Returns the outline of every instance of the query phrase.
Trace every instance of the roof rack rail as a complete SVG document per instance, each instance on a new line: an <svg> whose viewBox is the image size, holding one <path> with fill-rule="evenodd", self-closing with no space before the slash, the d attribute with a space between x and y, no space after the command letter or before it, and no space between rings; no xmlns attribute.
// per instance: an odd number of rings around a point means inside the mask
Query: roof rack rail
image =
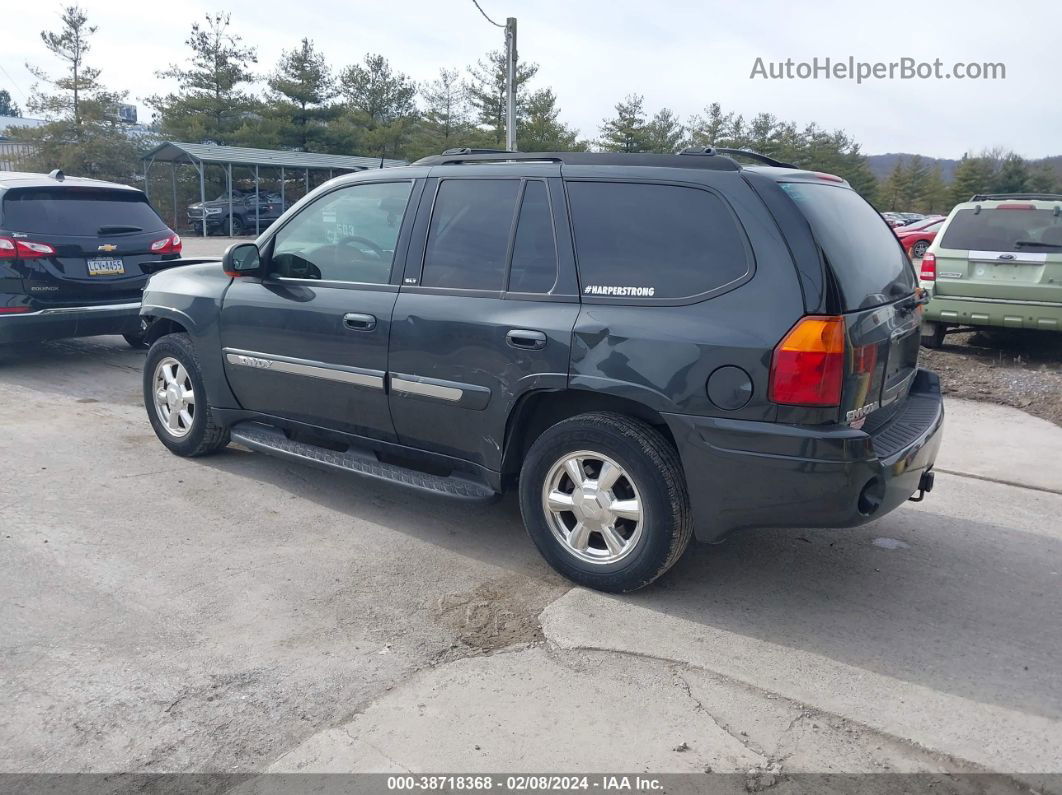
<svg viewBox="0 0 1062 795"><path fill-rule="evenodd" d="M425 166L488 164L536 163L558 163L570 166L633 166L644 167L689 168L724 171L739 171L741 167L736 161L725 157L710 157L694 158L671 154L590 152L515 152L504 150L481 153L483 150L461 149L450 151L441 155L424 157L410 165Z"/></svg>
<svg viewBox="0 0 1062 795"><path fill-rule="evenodd" d="M976 194L971 197L969 201L973 202L978 201L1006 200L1021 200L1062 201L1062 194L1038 193L995 193L993 194Z"/></svg>
<svg viewBox="0 0 1062 795"><path fill-rule="evenodd" d="M457 147L446 150L442 152L442 156L465 155L494 154L507 154L514 153L515 150L492 148L481 148Z"/></svg>
<svg viewBox="0 0 1062 795"><path fill-rule="evenodd" d="M734 148L716 147L710 147L714 154L741 156L754 160L769 166L794 169L799 167L794 164L777 160L768 156L753 151ZM685 154L687 150L682 153Z"/></svg>

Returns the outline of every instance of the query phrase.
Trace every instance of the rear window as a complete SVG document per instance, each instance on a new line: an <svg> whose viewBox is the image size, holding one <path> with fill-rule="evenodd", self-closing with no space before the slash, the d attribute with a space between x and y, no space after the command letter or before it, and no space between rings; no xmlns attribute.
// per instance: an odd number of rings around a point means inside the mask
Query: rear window
<svg viewBox="0 0 1062 795"><path fill-rule="evenodd" d="M839 286L845 311L853 311L892 302L911 294L917 286L914 271L898 243L896 236L879 215L859 194L849 188L825 184L798 182L784 182L779 185L795 203L807 219Z"/></svg>
<svg viewBox="0 0 1062 795"><path fill-rule="evenodd" d="M1062 250L1062 217L1047 209L982 209L979 213L974 209L962 209L957 211L948 226L939 246L946 249L1013 252L1024 251L1037 251L1044 252Z"/></svg>
<svg viewBox="0 0 1062 795"><path fill-rule="evenodd" d="M57 187L51 188L11 189L4 194L2 206L2 225L8 230L28 233L73 236L96 236L106 227L126 227L129 232L166 230L165 224L140 191L130 191Z"/></svg>
<svg viewBox="0 0 1062 795"><path fill-rule="evenodd" d="M704 190L671 185L636 183L569 181L567 185L583 292L585 296L668 299L697 296L726 286L744 277L751 268L744 235L732 213L717 196Z"/></svg>

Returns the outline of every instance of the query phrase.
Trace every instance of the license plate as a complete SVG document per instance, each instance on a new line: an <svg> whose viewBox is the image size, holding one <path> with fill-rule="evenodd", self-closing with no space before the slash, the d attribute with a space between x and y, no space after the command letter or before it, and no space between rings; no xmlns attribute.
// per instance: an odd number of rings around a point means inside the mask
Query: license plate
<svg viewBox="0 0 1062 795"><path fill-rule="evenodd" d="M100 276L121 275L125 273L124 265L122 259L118 258L95 258L88 260L88 274L91 276Z"/></svg>

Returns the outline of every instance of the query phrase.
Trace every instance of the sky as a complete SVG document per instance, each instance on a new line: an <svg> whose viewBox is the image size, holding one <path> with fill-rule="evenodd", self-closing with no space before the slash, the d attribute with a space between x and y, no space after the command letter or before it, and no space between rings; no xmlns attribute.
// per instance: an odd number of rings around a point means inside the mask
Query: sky
<svg viewBox="0 0 1062 795"><path fill-rule="evenodd" d="M847 131L867 153L909 152L944 158L998 146L1031 158L1062 154L1062 103L1058 83L1058 33L1062 28L1062 5L1055 0L971 0L918 3L752 0L737 2L663 0L479 0L486 13L501 23L508 15L518 18L518 55L541 66L531 88L550 86L556 92L564 121L592 139L617 102L630 93L643 94L648 111L669 107L685 119L713 101L746 116L767 111L782 119ZM185 59L189 27L206 12L231 11L234 30L257 49L259 73L269 74L283 49L293 48L303 36L311 38L336 68L360 60L367 51L385 54L395 68L420 81L431 80L441 67L462 68L503 43L503 31L486 22L470 0L195 0L161 3L156 0L80 0L97 30L89 57L110 89L127 89L144 122L151 119L143 98L174 88L154 72ZM1006 79L966 80L940 78L903 80L769 79L751 77L755 64L815 59L848 62L941 61L945 73L957 62L1004 63ZM34 82L25 62L55 72L59 64L40 44L40 30L57 28L61 2L18 2L18 13L4 15L4 44L0 51L0 84L22 106Z"/></svg>

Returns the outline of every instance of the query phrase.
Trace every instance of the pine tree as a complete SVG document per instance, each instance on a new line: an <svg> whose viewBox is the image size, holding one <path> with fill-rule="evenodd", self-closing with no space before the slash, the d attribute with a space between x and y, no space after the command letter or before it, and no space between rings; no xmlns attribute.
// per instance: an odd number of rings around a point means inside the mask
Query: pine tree
<svg viewBox="0 0 1062 795"><path fill-rule="evenodd" d="M556 104L556 97L551 89L540 89L529 96L526 105L526 115L519 125L517 131L518 148L523 151L579 151L586 148L577 142L578 133L559 121L560 110Z"/></svg>
<svg viewBox="0 0 1062 795"><path fill-rule="evenodd" d="M454 69L441 68L435 80L423 83L418 88L418 116L412 134L412 139L406 150L406 156L414 159L428 155L436 155L448 149L458 147L479 145L487 136L473 126L466 88L458 71Z"/></svg>
<svg viewBox="0 0 1062 795"><path fill-rule="evenodd" d="M964 154L956 168L951 187L951 197L953 204L968 201L973 194L991 192L993 175L991 163L985 157L972 157L968 154Z"/></svg>
<svg viewBox="0 0 1062 795"><path fill-rule="evenodd" d="M600 139L598 144L602 150L613 152L645 152L649 150L650 143L645 114L643 97L639 95L628 95L625 99L615 105L616 116L603 120L600 129Z"/></svg>
<svg viewBox="0 0 1062 795"><path fill-rule="evenodd" d="M647 149L652 152L670 154L676 153L682 146L685 139L685 127L681 123L675 113L668 108L664 108L657 112L647 126Z"/></svg>
<svg viewBox="0 0 1062 795"><path fill-rule="evenodd" d="M22 113L18 105L14 103L9 92L5 89L0 89L0 116L13 117L21 117Z"/></svg>
<svg viewBox="0 0 1062 795"><path fill-rule="evenodd" d="M406 75L395 71L383 55L367 54L362 63L348 67L340 73L338 85L346 104L345 125L357 141L356 145L364 154L395 158L404 153L404 148L412 134L417 113L415 101L417 85Z"/></svg>
<svg viewBox="0 0 1062 795"><path fill-rule="evenodd" d="M1059 180L1057 175L1053 169L1047 163L1039 163L1030 169L1028 181L1028 191L1038 193L1053 193L1058 191L1059 187Z"/></svg>
<svg viewBox="0 0 1062 795"><path fill-rule="evenodd" d="M999 193L1022 193L1028 189L1029 174L1027 166L1023 158L1014 153L1010 153L1004 159L998 171L992 181L992 191Z"/></svg>
<svg viewBox="0 0 1062 795"><path fill-rule="evenodd" d="M906 191L902 198L903 205L900 209L904 211L911 211L911 208L916 206L924 195L926 191L931 172L925 161L921 156L916 154L911 159L907 169L906 180Z"/></svg>
<svg viewBox="0 0 1062 795"><path fill-rule="evenodd" d="M281 143L306 151L312 151L311 140L321 137L318 128L324 121L328 111L325 105L338 94L335 81L323 55L316 50L311 40L303 38L299 46L292 50L283 52L274 72L267 82L270 92L270 114L280 122Z"/></svg>
<svg viewBox="0 0 1062 795"><path fill-rule="evenodd" d="M35 85L28 104L29 110L52 119L66 119L73 123L75 135L85 120L97 121L116 117L118 101L125 95L107 91L100 82L100 69L87 65L86 57L91 48L90 40L98 27L89 24L87 14L77 5L65 7L60 17L61 25L59 31L42 31L40 37L46 49L65 64L63 73L54 77L38 67L26 65L39 83ZM42 88L40 83L51 87L51 94Z"/></svg>
<svg viewBox="0 0 1062 795"><path fill-rule="evenodd" d="M177 80L178 91L165 96L154 96L147 102L157 110L157 120L164 136L187 141L206 140L229 145L239 143L239 131L258 107L256 100L243 88L257 80L250 67L257 62L255 48L243 46L242 37L230 31L231 19L228 13L206 14L204 24L193 23L190 36L185 43L191 50L187 66L171 65L168 69L158 72L157 77Z"/></svg>
<svg viewBox="0 0 1062 795"><path fill-rule="evenodd" d="M930 172L925 180L915 205L918 211L930 214L945 214L952 208L951 192L942 177L939 165Z"/></svg>
<svg viewBox="0 0 1062 795"><path fill-rule="evenodd" d="M503 51L491 51L474 65L467 68L469 80L466 86L469 100L475 114L475 122L490 131L492 139L490 143L494 146L501 146L506 141L507 91L507 61ZM515 78L515 96L517 131L526 108L526 84L539 70L538 64L518 61Z"/></svg>
<svg viewBox="0 0 1062 795"><path fill-rule="evenodd" d="M59 31L42 31L41 39L46 49L66 64L63 74L53 78L39 68L30 68L36 77L52 90L50 94L39 84L35 85L29 104L30 110L50 116L50 121L41 127L8 129L7 135L16 140L28 144L29 154L22 159L21 167L36 171L47 172L59 167L68 174L129 183L138 169L138 150L141 140L117 120L117 105L126 94L108 90L100 80L100 70L89 65L85 59L96 27L88 24L87 15L78 6L64 8Z"/></svg>
<svg viewBox="0 0 1062 795"><path fill-rule="evenodd" d="M729 139L733 128L734 114L730 113L724 114L719 102L713 102L706 106L702 116L695 115L689 119L690 145L695 147L724 146L731 146Z"/></svg>
<svg viewBox="0 0 1062 795"><path fill-rule="evenodd" d="M887 211L901 211L905 209L905 204L909 191L909 185L908 170L904 158L900 157L886 180L880 185L879 196L881 208Z"/></svg>

